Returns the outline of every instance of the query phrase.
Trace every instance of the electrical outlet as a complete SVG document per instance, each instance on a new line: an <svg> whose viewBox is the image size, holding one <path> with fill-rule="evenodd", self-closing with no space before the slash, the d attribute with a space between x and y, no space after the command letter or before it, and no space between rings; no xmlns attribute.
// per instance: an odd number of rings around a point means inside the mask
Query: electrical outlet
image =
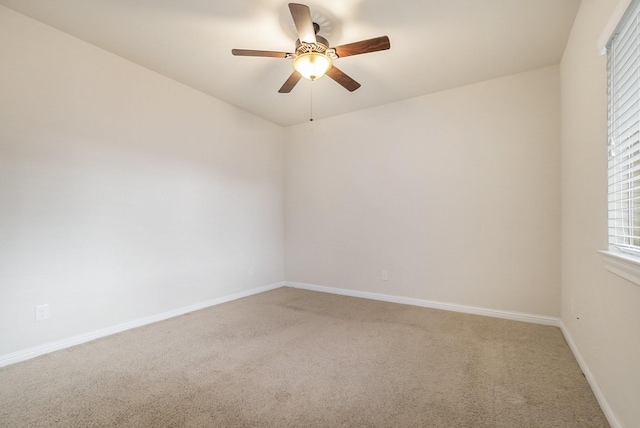
<svg viewBox="0 0 640 428"><path fill-rule="evenodd" d="M249 269L249 276L254 276L255 272L255 267L253 266L252 265Z"/></svg>
<svg viewBox="0 0 640 428"><path fill-rule="evenodd" d="M35 307L35 311L36 321L41 321L46 319L49 318L50 314L49 305L47 304L43 304L45 305L39 305Z"/></svg>
<svg viewBox="0 0 640 428"><path fill-rule="evenodd" d="M384 281L387 281L388 279L388 272L387 270L383 270L381 275L381 279Z"/></svg>

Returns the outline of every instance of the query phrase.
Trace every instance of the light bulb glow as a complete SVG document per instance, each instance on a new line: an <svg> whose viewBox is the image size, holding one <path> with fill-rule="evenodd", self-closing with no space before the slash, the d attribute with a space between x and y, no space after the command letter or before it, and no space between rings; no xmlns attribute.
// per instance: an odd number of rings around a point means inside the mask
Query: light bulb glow
<svg viewBox="0 0 640 428"><path fill-rule="evenodd" d="M323 54L315 52L299 54L293 61L293 68L301 74L305 78L311 80L316 80L323 76L332 66L332 60Z"/></svg>

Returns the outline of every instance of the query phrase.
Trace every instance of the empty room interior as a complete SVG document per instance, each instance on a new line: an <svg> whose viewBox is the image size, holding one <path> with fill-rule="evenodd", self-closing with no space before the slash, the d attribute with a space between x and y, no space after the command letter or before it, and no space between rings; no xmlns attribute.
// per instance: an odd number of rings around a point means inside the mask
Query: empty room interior
<svg viewBox="0 0 640 428"><path fill-rule="evenodd" d="M608 235L608 43L631 0L413 0L402 2L359 0L306 3L318 28L316 36L303 35L301 9L280 1L65 0L60 2L0 0L0 418L31 426L189 426L556 426L566 416L576 426L639 427L640 411L640 264L611 256ZM318 80L301 79L291 65L306 37L327 41L333 66ZM578 374L590 396L573 410L548 407L572 397L573 386L557 386L530 398L549 369L551 382L565 382L565 373ZM210 371L199 375L173 373L164 360ZM236 49L284 51L283 58L260 58ZM166 385L135 377L140 373L164 373L173 383ZM269 348L269 364L283 363L298 374L267 365L260 343ZM131 391L132 384L150 381L145 393ZM348 43L389 38L390 45ZM144 419L144 405L155 405L151 419ZM79 394L65 398L54 387ZM602 420L585 415L596 407ZM216 350L199 350L210 339ZM177 404L177 395L196 405ZM86 387L84 376L98 376ZM97 393L108 382L110 393Z"/></svg>

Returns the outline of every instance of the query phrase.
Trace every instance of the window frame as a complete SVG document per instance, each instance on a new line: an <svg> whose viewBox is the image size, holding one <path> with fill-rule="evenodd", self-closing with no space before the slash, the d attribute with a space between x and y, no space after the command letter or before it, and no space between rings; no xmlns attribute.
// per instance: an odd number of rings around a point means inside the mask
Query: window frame
<svg viewBox="0 0 640 428"><path fill-rule="evenodd" d="M640 285L640 0L627 1L624 13L616 15L615 29L610 36L606 45L607 63L608 113L608 133L607 206L608 250L599 252L605 257L605 268L615 274Z"/></svg>

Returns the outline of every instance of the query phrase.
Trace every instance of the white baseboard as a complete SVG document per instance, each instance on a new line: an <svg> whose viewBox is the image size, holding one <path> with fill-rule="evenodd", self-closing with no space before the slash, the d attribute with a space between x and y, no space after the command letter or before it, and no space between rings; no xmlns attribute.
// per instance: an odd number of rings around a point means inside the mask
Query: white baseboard
<svg viewBox="0 0 640 428"><path fill-rule="evenodd" d="M623 428L617 419L613 410L590 370L584 359L578 349L570 333L562 321L560 323L560 328L564 336L566 341L570 348L589 384L608 421L612 428Z"/></svg>
<svg viewBox="0 0 640 428"><path fill-rule="evenodd" d="M397 296L314 285L310 284L283 281L226 296L132 321L103 329L0 356L0 367L23 361L55 351L64 349L100 338L209 307L279 288L285 286L289 287L334 294L437 309L492 317L559 327L595 395L595 396L612 428L623 428L617 419L611 407L574 342L568 330L562 321L558 318L515 312L504 311Z"/></svg>
<svg viewBox="0 0 640 428"><path fill-rule="evenodd" d="M439 302L405 297L343 289L300 283L285 281L284 284L289 287L322 292L389 302L417 306L492 317L545 325L560 327L560 318L506 311Z"/></svg>
<svg viewBox="0 0 640 428"><path fill-rule="evenodd" d="M0 367L23 361L42 355L74 346L117 333L164 320L198 310L228 302L275 289L285 286L285 282L279 282L211 300L180 308L159 314L135 320L103 329L34 347L8 354L0 355Z"/></svg>

